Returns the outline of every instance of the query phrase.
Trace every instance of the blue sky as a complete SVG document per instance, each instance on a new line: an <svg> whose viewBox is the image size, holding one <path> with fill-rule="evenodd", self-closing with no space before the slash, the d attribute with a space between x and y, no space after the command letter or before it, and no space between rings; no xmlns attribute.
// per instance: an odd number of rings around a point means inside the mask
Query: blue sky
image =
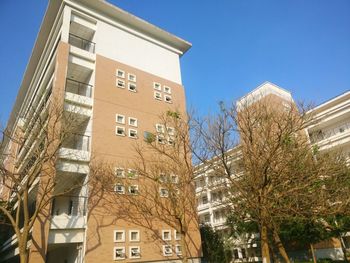
<svg viewBox="0 0 350 263"><path fill-rule="evenodd" d="M265 81L270 81L290 91L296 99L317 104L350 89L350 1L345 0L200 0L110 0L110 2L162 28L191 42L194 46L181 58L183 82L186 92L188 105L203 113L214 110L220 100L230 101L239 98ZM0 111L0 122L5 123L11 110L43 16L46 8L47 0L0 0L0 21L2 25L0 47L0 70L1 82Z"/></svg>

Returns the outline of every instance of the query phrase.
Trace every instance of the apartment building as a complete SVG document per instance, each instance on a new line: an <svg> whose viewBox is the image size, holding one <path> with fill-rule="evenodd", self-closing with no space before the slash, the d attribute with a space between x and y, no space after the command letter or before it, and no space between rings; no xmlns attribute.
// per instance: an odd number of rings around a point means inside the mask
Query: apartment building
<svg viewBox="0 0 350 263"><path fill-rule="evenodd" d="M317 145L320 151L325 151L337 149L348 155L350 150L350 128L349 124L350 116L350 92L348 91L325 102L314 108L307 113L313 120L307 130L312 145ZM196 194L198 202L198 206L197 210L201 224L208 224L217 230L225 233L226 229L226 205L228 201L227 196L227 186L229 182L226 178L215 175L210 171L199 165L196 180ZM288 108L288 102L294 101L290 92L271 83L266 82L255 89L237 101L237 107L244 107L268 96L273 97L278 100ZM247 260L256 262L261 260L258 236L253 235L244 237L236 240L230 240L233 244L233 255L236 262L239 262ZM324 258L343 259L343 254L339 240L333 240L319 243L315 246L317 258ZM232 155L239 159L239 147L232 149ZM350 234L343 239L347 247L350 248Z"/></svg>
<svg viewBox="0 0 350 263"><path fill-rule="evenodd" d="M30 108L45 110L46 102L54 98L62 101L66 112L77 117L79 124L75 132L61 147L56 168L56 177L59 183L63 181L68 185L72 184L78 179L83 182L89 178L89 165L94 155L107 162L127 162L133 155L133 145L143 139L143 131L154 131L160 115L168 110L185 112L185 92L181 80L180 59L191 46L191 44L105 1L87 0L54 0L49 3L12 112L8 122L8 130L12 132L20 130L29 138L25 146L35 143L35 138L30 138L35 118L28 113ZM32 240L28 245L30 253L29 258L30 263L46 262L50 263L61 262L69 263L96 262L180 262L182 248L175 230L164 224L156 224L153 230L120 219L114 219L115 215L102 214L88 210L89 185L85 185L70 195L57 198L51 204L51 216L42 220L48 222L43 226L35 225L32 230ZM0 249L0 262L18 262L18 255L15 236L11 236ZM200 238L198 228L195 224L191 229L192 242L189 248L191 262L200 262ZM15 169L21 169L30 157L30 147L20 147L9 144L4 151L15 151L18 165ZM136 194L142 187L136 179L131 187L123 190L116 186L115 191L124 194ZM151 238L155 231L162 234L160 242ZM118 168L115 173L126 173L128 167Z"/></svg>

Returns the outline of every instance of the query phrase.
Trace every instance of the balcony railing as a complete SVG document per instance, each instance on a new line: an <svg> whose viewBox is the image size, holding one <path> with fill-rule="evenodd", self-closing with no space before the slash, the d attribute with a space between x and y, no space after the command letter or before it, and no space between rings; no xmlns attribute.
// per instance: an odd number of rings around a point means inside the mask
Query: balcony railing
<svg viewBox="0 0 350 263"><path fill-rule="evenodd" d="M76 35L70 33L69 36L69 44L73 45L74 46L92 53L95 53L95 43L83 38Z"/></svg>
<svg viewBox="0 0 350 263"><path fill-rule="evenodd" d="M53 199L51 215L54 216L60 216L64 215L69 216L85 216L86 214L87 203L87 199L86 197L76 196L60 196Z"/></svg>
<svg viewBox="0 0 350 263"><path fill-rule="evenodd" d="M79 134L71 133L67 138L62 144L63 149L64 148L77 150L84 151L89 151L90 145L90 136L83 135Z"/></svg>
<svg viewBox="0 0 350 263"><path fill-rule="evenodd" d="M88 97L91 98L92 92L92 85L91 85L84 83L71 79L67 78L66 81L65 91L82 96Z"/></svg>

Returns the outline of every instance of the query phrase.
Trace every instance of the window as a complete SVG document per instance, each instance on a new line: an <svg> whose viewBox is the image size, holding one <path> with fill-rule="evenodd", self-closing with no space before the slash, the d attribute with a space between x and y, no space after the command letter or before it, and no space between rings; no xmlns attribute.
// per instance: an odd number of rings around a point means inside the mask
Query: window
<svg viewBox="0 0 350 263"><path fill-rule="evenodd" d="M121 88L125 88L125 81L123 80L117 79L116 83L117 87Z"/></svg>
<svg viewBox="0 0 350 263"><path fill-rule="evenodd" d="M138 185L130 185L128 191L129 189L129 194L136 195L138 194L139 188L138 190Z"/></svg>
<svg viewBox="0 0 350 263"><path fill-rule="evenodd" d="M119 136L125 136L125 129L126 128L117 126L116 129L116 134Z"/></svg>
<svg viewBox="0 0 350 263"><path fill-rule="evenodd" d="M233 257L234 255L234 259L239 259L239 256L238 249L234 249L233 253L234 251L233 255L234 253Z"/></svg>
<svg viewBox="0 0 350 263"><path fill-rule="evenodd" d="M207 195L203 195L205 196L202 196L201 200L202 198L202 205L204 205L208 203L208 199Z"/></svg>
<svg viewBox="0 0 350 263"><path fill-rule="evenodd" d="M159 135L158 134L157 139L158 143L163 144L167 143L166 142L166 139L163 137L165 136Z"/></svg>
<svg viewBox="0 0 350 263"><path fill-rule="evenodd" d="M129 179L135 179L137 177L137 173L136 170L132 169L128 169L127 176Z"/></svg>
<svg viewBox="0 0 350 263"><path fill-rule="evenodd" d="M163 255L166 256L172 256L172 249L171 245L163 245Z"/></svg>
<svg viewBox="0 0 350 263"><path fill-rule="evenodd" d="M129 137L131 138L135 138L136 140L137 136L137 130L131 129L129 129Z"/></svg>
<svg viewBox="0 0 350 263"><path fill-rule="evenodd" d="M159 181L163 183L167 182L167 176L164 174L160 174L159 177Z"/></svg>
<svg viewBox="0 0 350 263"><path fill-rule="evenodd" d="M162 100L162 94L160 92L156 92L155 90L154 94L154 98L158 100Z"/></svg>
<svg viewBox="0 0 350 263"><path fill-rule="evenodd" d="M136 75L129 73L128 76L128 80L134 82L136 82Z"/></svg>
<svg viewBox="0 0 350 263"><path fill-rule="evenodd" d="M124 170L123 168L115 168L115 176L119 178L122 177L126 176L125 175Z"/></svg>
<svg viewBox="0 0 350 263"><path fill-rule="evenodd" d="M162 239L165 241L170 241L171 239L171 231L169 230L162 230Z"/></svg>
<svg viewBox="0 0 350 263"><path fill-rule="evenodd" d="M171 88L167 86L164 86L164 92L170 94L171 94Z"/></svg>
<svg viewBox="0 0 350 263"><path fill-rule="evenodd" d="M181 245L175 245L175 253L178 255L182 255L182 249Z"/></svg>
<svg viewBox="0 0 350 263"><path fill-rule="evenodd" d="M116 114L116 122L121 124L125 124L125 116L120 114Z"/></svg>
<svg viewBox="0 0 350 263"><path fill-rule="evenodd" d="M178 180L178 176L176 175L171 175L171 182L175 184L177 184L179 179Z"/></svg>
<svg viewBox="0 0 350 263"><path fill-rule="evenodd" d="M159 133L164 133L164 125L160 124L156 124L156 131Z"/></svg>
<svg viewBox="0 0 350 263"><path fill-rule="evenodd" d="M172 97L168 95L164 95L164 101L168 103L172 103Z"/></svg>
<svg viewBox="0 0 350 263"><path fill-rule="evenodd" d="M125 78L125 72L123 70L117 69L116 73L117 77L121 78Z"/></svg>
<svg viewBox="0 0 350 263"><path fill-rule="evenodd" d="M175 240L181 240L181 233L175 230L174 231L174 236Z"/></svg>
<svg viewBox="0 0 350 263"><path fill-rule="evenodd" d="M172 127L167 127L167 131L169 135L174 135L175 133L175 129Z"/></svg>
<svg viewBox="0 0 350 263"><path fill-rule="evenodd" d="M114 233L114 242L125 242L125 231L123 230L115 230Z"/></svg>
<svg viewBox="0 0 350 263"><path fill-rule="evenodd" d="M139 258L141 257L140 248L139 246L133 246L129 248L130 250L130 258Z"/></svg>
<svg viewBox="0 0 350 263"><path fill-rule="evenodd" d="M125 259L125 247L115 247L114 250L114 260L121 260Z"/></svg>
<svg viewBox="0 0 350 263"><path fill-rule="evenodd" d="M153 82L153 87L156 91L157 90L161 91L161 84L156 82Z"/></svg>
<svg viewBox="0 0 350 263"><path fill-rule="evenodd" d="M116 185L115 186L115 192L119 194L124 194L125 192L125 187L123 185L119 184L118 184Z"/></svg>
<svg viewBox="0 0 350 263"><path fill-rule="evenodd" d="M132 242L139 242L140 240L140 234L139 230L130 230L129 233L129 241Z"/></svg>
<svg viewBox="0 0 350 263"><path fill-rule="evenodd" d="M128 90L134 92L136 92L136 84L134 83L128 83Z"/></svg>
<svg viewBox="0 0 350 263"><path fill-rule="evenodd" d="M169 195L169 191L165 188L160 188L159 193L160 191L160 197L168 197Z"/></svg>
<svg viewBox="0 0 350 263"><path fill-rule="evenodd" d="M242 258L246 258L246 252L245 248L241 248L241 250Z"/></svg>
<svg viewBox="0 0 350 263"><path fill-rule="evenodd" d="M135 127L137 127L138 123L137 119L132 117L129 117L129 125Z"/></svg>

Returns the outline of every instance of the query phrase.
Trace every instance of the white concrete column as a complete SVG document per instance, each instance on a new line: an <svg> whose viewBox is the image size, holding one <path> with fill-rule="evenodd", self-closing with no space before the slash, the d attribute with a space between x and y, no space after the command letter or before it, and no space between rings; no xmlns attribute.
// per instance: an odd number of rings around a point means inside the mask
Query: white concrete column
<svg viewBox="0 0 350 263"><path fill-rule="evenodd" d="M65 6L63 12L62 28L61 35L61 41L68 43L69 35L70 24L71 18L71 9L69 6Z"/></svg>

